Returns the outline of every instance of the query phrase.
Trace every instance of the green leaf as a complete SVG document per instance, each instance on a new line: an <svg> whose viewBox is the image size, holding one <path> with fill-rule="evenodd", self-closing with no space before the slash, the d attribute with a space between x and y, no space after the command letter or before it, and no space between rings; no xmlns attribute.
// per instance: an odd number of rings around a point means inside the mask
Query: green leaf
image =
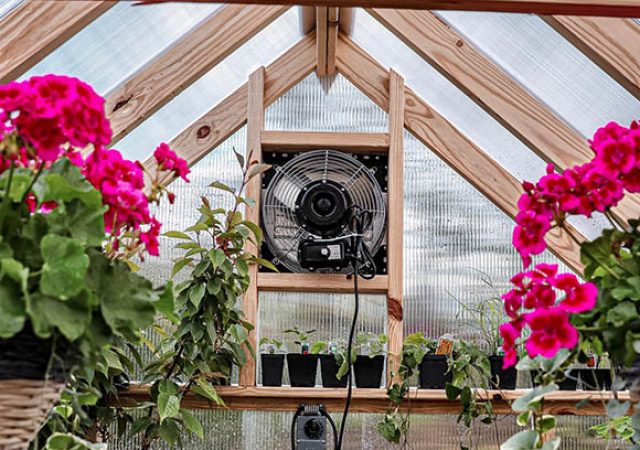
<svg viewBox="0 0 640 450"><path fill-rule="evenodd" d="M158 300L155 304L156 309L166 317L170 321L175 324L179 323L179 319L175 312L175 307L173 287L173 282L169 281L165 286Z"/></svg>
<svg viewBox="0 0 640 450"><path fill-rule="evenodd" d="M192 304L198 309L204 296L206 287L204 283L198 283L191 288L189 292L189 298Z"/></svg>
<svg viewBox="0 0 640 450"><path fill-rule="evenodd" d="M169 232L163 233L164 236L172 238L180 239L191 240L191 237L187 234L183 232L177 231L167 231Z"/></svg>
<svg viewBox="0 0 640 450"><path fill-rule="evenodd" d="M179 393L179 386L171 380L165 380L159 381L158 388L158 392L164 394L171 396L177 396Z"/></svg>
<svg viewBox="0 0 640 450"><path fill-rule="evenodd" d="M155 303L158 297L150 281L130 271L126 265L119 261L111 261L98 251L92 251L90 255L91 262L87 277L87 284L98 297L102 316L113 331L135 341L140 330L145 329L153 323L156 314Z"/></svg>
<svg viewBox="0 0 640 450"><path fill-rule="evenodd" d="M454 385L450 383L447 383L445 387L445 392L448 400L454 400L460 395L461 391L461 389Z"/></svg>
<svg viewBox="0 0 640 450"><path fill-rule="evenodd" d="M180 439L180 430L177 424L172 420L166 420L161 423L159 430L159 434L160 438L169 444L171 448L175 448L177 443Z"/></svg>
<svg viewBox="0 0 640 450"><path fill-rule="evenodd" d="M175 395L169 395L161 392L158 396L158 412L161 422L169 417L173 418L178 417L180 409L180 398Z"/></svg>
<svg viewBox="0 0 640 450"><path fill-rule="evenodd" d="M533 450L536 448L538 440L538 436L536 432L531 430L525 430L527 431L522 431L514 435L501 445L500 450Z"/></svg>
<svg viewBox="0 0 640 450"><path fill-rule="evenodd" d="M636 318L638 314L636 306L633 302L629 301L623 301L608 311L607 316L607 321L616 327L622 327L626 323Z"/></svg>
<svg viewBox="0 0 640 450"><path fill-rule="evenodd" d="M191 258L180 258L174 265L172 271L171 278L174 278L177 273L178 273L185 267L193 261L193 259Z"/></svg>
<svg viewBox="0 0 640 450"><path fill-rule="evenodd" d="M209 258L212 264L214 270L215 269L216 269L222 265L226 258L225 252L220 249L214 249L209 252Z"/></svg>
<svg viewBox="0 0 640 450"><path fill-rule="evenodd" d="M549 385L536 387L532 390L526 394L516 399L512 405L512 409L517 412L523 412L531 409L532 404L539 402L544 396L550 393L554 392L558 390L558 386L555 384L551 384Z"/></svg>
<svg viewBox="0 0 640 450"><path fill-rule="evenodd" d="M12 258L5 258L0 261L0 278L6 276L13 280L20 286L23 293L27 296L27 284L30 270L18 261Z"/></svg>
<svg viewBox="0 0 640 450"><path fill-rule="evenodd" d="M47 440L45 450L107 450L107 444L99 444L86 441L72 434L54 433Z"/></svg>
<svg viewBox="0 0 640 450"><path fill-rule="evenodd" d="M529 425L529 422L532 415L532 411L526 411L518 415L516 422L518 426L524 427Z"/></svg>
<svg viewBox="0 0 640 450"><path fill-rule="evenodd" d="M36 335L42 338L48 338L53 327L58 328L63 335L70 341L74 341L84 334L92 320L90 294L84 291L74 297L65 301L61 300L39 293L33 294L27 301L27 311L30 317Z"/></svg>
<svg viewBox="0 0 640 450"><path fill-rule="evenodd" d="M545 433L555 428L557 423L557 421L555 417L551 415L544 415L539 419L538 426L543 433Z"/></svg>
<svg viewBox="0 0 640 450"><path fill-rule="evenodd" d="M40 283L40 291L44 294L66 300L76 295L85 288L85 277L89 264L89 258L85 252L82 244L76 240L58 235L48 234L41 240L41 252L44 262Z"/></svg>
<svg viewBox="0 0 640 450"><path fill-rule="evenodd" d="M33 175L25 169L14 169L14 171L11 182L11 188L9 194L9 198L14 202L20 202L25 192L31 183L32 177ZM6 192L9 170L5 171L0 179L0 190L3 194Z"/></svg>
<svg viewBox="0 0 640 450"><path fill-rule="evenodd" d="M243 155L236 151L234 147L233 151L235 155L240 167L243 168L244 168L245 163L245 159Z"/></svg>
<svg viewBox="0 0 640 450"><path fill-rule="evenodd" d="M205 378L201 377L195 380L196 385L192 387L193 391L220 406L224 405L224 401L222 399L217 393L210 383Z"/></svg>
<svg viewBox="0 0 640 450"><path fill-rule="evenodd" d="M0 278L0 338L8 338L16 334L23 328L26 317L25 314L25 303L19 285L9 278Z"/></svg>
<svg viewBox="0 0 640 450"><path fill-rule="evenodd" d="M211 187L221 190L226 191L235 195L235 190L229 186L221 182L215 181L208 185Z"/></svg>
<svg viewBox="0 0 640 450"><path fill-rule="evenodd" d="M271 270L275 272L278 272L278 270L274 264L267 260L262 258L255 258L256 263L260 264L262 266Z"/></svg>
<svg viewBox="0 0 640 450"><path fill-rule="evenodd" d="M243 221L239 223L247 227L254 235L258 243L262 241L263 237L262 231L260 227L256 224L255 223L248 220L243 220Z"/></svg>
<svg viewBox="0 0 640 450"><path fill-rule="evenodd" d="M181 409L181 414L184 426L187 430L193 433L201 439L204 439L204 430L202 425L198 419L189 411L185 409Z"/></svg>

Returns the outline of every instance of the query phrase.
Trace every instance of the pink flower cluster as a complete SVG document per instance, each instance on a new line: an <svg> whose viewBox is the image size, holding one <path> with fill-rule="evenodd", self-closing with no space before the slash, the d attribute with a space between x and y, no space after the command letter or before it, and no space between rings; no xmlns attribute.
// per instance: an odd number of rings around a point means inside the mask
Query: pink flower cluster
<svg viewBox="0 0 640 450"><path fill-rule="evenodd" d="M104 100L88 85L75 78L55 75L33 77L26 81L10 83L0 87L0 138L7 133L16 133L28 144L27 149L31 156L45 162L56 160L69 145L81 148L93 145L95 149L108 145L112 135L109 123L104 114Z"/></svg>
<svg viewBox="0 0 640 450"><path fill-rule="evenodd" d="M531 332L526 342L525 347L530 357L541 355L547 358L553 357L560 348L572 348L578 343L578 333L569 320L569 314L587 311L595 306L598 292L596 286L590 282L581 283L575 275L567 273L558 274L558 265L538 264L531 270L519 273L510 280L514 288L502 296L506 313L511 321L501 325L499 330L503 341L503 349L505 353L505 367L513 366L517 360L517 349L524 327L528 326ZM563 291L564 297L558 302L557 291Z"/></svg>
<svg viewBox="0 0 640 450"><path fill-rule="evenodd" d="M640 125L634 121L628 129L612 122L596 132L590 144L596 156L589 162L566 170L560 174L555 172L552 165L548 166L547 173L535 184L528 182L523 183L524 193L518 201L519 212L516 217L516 226L513 233L513 244L520 254L526 268L533 262L531 256L542 253L546 248L545 235L551 229L557 226L561 226L567 215L584 215L589 217L595 212L604 212L618 204L626 192L640 192Z"/></svg>
<svg viewBox="0 0 640 450"><path fill-rule="evenodd" d="M126 252L134 251L143 245L149 254L158 256L158 240L161 224L149 213L149 203L159 201L163 192L167 192L169 199L172 203L175 196L159 184L159 172L171 172L187 181L189 171L186 161L180 158L164 142L153 152L157 163L157 171L149 197L145 192L145 178L142 164L124 159L118 150L105 148L111 139L111 130L104 112L104 100L90 86L75 78L53 75L34 77L24 82L13 82L0 87L0 174L12 166L30 168L35 172L41 168L46 168L58 158L65 157L81 169L88 181L101 192L104 205L108 206L105 216L105 228L113 257L118 254L121 243L125 241ZM25 197L31 211L47 212L56 207L55 203L38 206L34 195ZM95 149L85 160L79 150L91 146Z"/></svg>

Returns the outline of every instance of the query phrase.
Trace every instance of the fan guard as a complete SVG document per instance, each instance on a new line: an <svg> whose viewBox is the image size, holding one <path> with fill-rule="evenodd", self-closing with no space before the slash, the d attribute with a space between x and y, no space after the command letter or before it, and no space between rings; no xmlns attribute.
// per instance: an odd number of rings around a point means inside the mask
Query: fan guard
<svg viewBox="0 0 640 450"><path fill-rule="evenodd" d="M299 211L300 199L307 190L322 183L344 189L345 196L351 205L357 205L372 213L372 223L365 233L363 240L372 253L376 253L384 239L386 211L385 200L379 184L368 168L350 154L332 150L316 150L300 154L281 166L274 166L275 172L265 191L262 206L262 217L266 243L273 256L272 263L281 264L293 272L308 272L298 262L297 254L299 243L311 236L319 237L317 229L313 224L306 224ZM350 233L347 227L332 235L343 236ZM350 272L349 268L341 272ZM332 272L336 270L324 270Z"/></svg>

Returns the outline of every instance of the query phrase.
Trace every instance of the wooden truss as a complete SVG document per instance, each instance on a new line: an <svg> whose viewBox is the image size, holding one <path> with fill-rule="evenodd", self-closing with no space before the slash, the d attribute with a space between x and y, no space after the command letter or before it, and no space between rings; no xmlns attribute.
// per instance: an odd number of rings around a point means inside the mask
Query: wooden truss
<svg viewBox="0 0 640 450"><path fill-rule="evenodd" d="M414 92L396 72L386 70L343 32L349 28L350 6L364 6L380 22L464 92L540 157L562 168L586 161L591 153L583 138L510 76L429 11L405 11L401 8L490 10L530 12L548 14L543 19L635 96L640 99L640 25L628 19L562 16L552 14L593 14L640 17L640 3L632 0L463 0L454 2L442 0L336 0L260 1L263 6L226 5L107 94L107 113L111 121L116 142L280 16L294 3L310 5L301 26L309 33L266 68L259 68L245 83L171 140L170 144L192 166L246 124L247 128L247 151L258 160L263 150L302 150L331 147L348 151L389 152L389 236L388 273L362 283L362 292L387 295L389 351L398 354L402 344L402 237L403 133L406 129L511 218L517 213L517 201L522 191L519 181ZM315 70L320 76L340 73L390 115L388 133L344 133L264 131L264 109ZM106 1L75 1L41 2L27 0L0 21L0 81L5 82L16 78L113 5ZM232 408L291 409L302 399L322 399L327 405L342 405L344 392L332 390L257 388L255 363L250 364L241 372L240 387L221 388L221 394ZM247 319L256 323L260 291L351 292L351 282L338 275L258 273L255 266L251 272L253 282L242 303ZM574 270L581 271L578 245L567 235L557 231L548 237L551 250ZM416 394L415 412L452 412L441 392ZM355 397L354 407L360 411L382 411L386 404L383 391L363 392ZM638 216L640 201L636 195L620 205L615 212L621 220ZM568 402L575 403L575 395L562 394L555 401L556 408L572 413ZM248 187L250 196L259 200L260 187L258 179ZM254 222L259 222L259 204L247 213ZM144 396L144 389L132 388L131 396ZM584 414L602 414L595 405ZM194 399L192 407L205 407ZM584 240L575 228L571 234ZM152 170L152 158L144 163ZM399 9L382 9L392 4ZM228 3L253 3L248 1L232 1ZM255 346L255 333L249 336Z"/></svg>

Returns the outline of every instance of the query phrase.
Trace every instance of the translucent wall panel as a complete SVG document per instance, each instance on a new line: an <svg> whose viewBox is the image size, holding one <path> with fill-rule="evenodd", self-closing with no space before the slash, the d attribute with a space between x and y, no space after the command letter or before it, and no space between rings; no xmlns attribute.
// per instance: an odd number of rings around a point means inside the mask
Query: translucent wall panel
<svg viewBox="0 0 640 450"><path fill-rule="evenodd" d="M354 308L354 299L352 294L301 293L282 292L261 292L259 304L258 341L263 337L275 338L285 342L289 352L300 352L292 336L284 334L284 330L297 326L302 330L317 330L312 341L319 340L330 342L346 342L351 324ZM357 331L373 332L377 334L386 333L386 296L374 295L360 295L360 310ZM258 359L258 376L259 384L262 379L260 362ZM288 375L285 369L285 378L284 383L288 385ZM317 383L320 384L319 371Z"/></svg>
<svg viewBox="0 0 640 450"><path fill-rule="evenodd" d="M75 76L91 84L99 92L104 94L146 63L199 22L217 10L219 5L202 4L196 5L183 3L155 5L135 6L130 2L123 2L116 5L67 41L55 51L30 70L24 77L36 74L54 73Z"/></svg>
<svg viewBox="0 0 640 450"><path fill-rule="evenodd" d="M267 66L302 37L299 32L297 10L292 8L224 60L147 120L119 143L118 148L130 158L145 159L153 150L158 142L162 140L168 141L247 81L250 74L261 65ZM244 150L244 144L238 148Z"/></svg>
<svg viewBox="0 0 640 450"><path fill-rule="evenodd" d="M548 105L583 135L591 136L596 129L612 119L627 124L640 117L640 102L538 17L534 15L448 11L439 13L446 21L470 40L474 46L483 51L535 95Z"/></svg>
<svg viewBox="0 0 640 450"><path fill-rule="evenodd" d="M353 35L354 40L383 65L396 70L405 78L407 85L488 154L518 179L535 181L544 174L546 163L496 121L479 106L372 17L361 10L357 10L356 20L358 24ZM608 225L605 219L595 215L593 220L589 221L578 219L572 221L582 233L592 238ZM566 98L566 103L573 100Z"/></svg>
<svg viewBox="0 0 640 450"><path fill-rule="evenodd" d="M252 450L256 449L281 450L290 450L290 426L293 413L285 412L272 413L266 412L214 411L194 411L197 417L202 420L205 430L205 441L193 440L185 445L185 450ZM409 434L409 448L419 450L458 450L465 427L456 423L455 415L444 415L440 416L413 414L411 418L411 428ZM390 450L400 448L386 442L376 431L377 424L382 418L381 414L354 413L349 415L345 436L344 450ZM560 416L559 420L558 433L564 440L560 450L603 450L608 444L604 441L597 441L587 435L588 428L603 421L601 417L582 417ZM512 417L507 416L500 419L497 425L489 426L479 424L475 427L473 435L474 450L490 450L497 449L499 444L521 429L515 425ZM119 440L109 444L109 450L137 450L140 444L135 440ZM339 424L340 414L334 412L333 417ZM613 448L628 448L624 445Z"/></svg>

